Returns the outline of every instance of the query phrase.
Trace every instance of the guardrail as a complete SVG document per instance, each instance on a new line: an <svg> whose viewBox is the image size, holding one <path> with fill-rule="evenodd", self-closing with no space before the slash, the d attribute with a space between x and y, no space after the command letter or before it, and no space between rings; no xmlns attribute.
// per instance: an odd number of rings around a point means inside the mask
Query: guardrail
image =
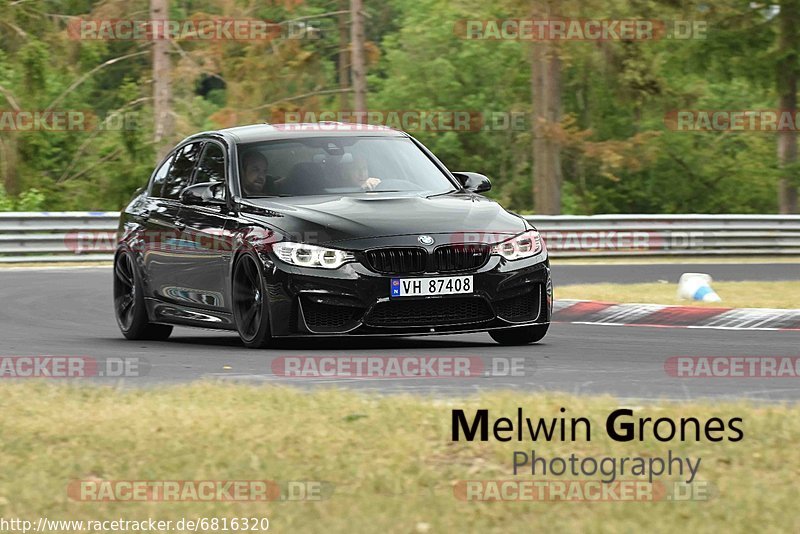
<svg viewBox="0 0 800 534"><path fill-rule="evenodd" d="M800 216L758 215L605 215L583 216L542 216L528 215L526 219L540 229L552 257L590 257L680 255L800 255ZM108 261L112 259L116 241L118 212L83 212L15 213L0 213L0 263L39 262Z"/></svg>
<svg viewBox="0 0 800 534"><path fill-rule="evenodd" d="M596 215L592 216L525 216L540 230L553 257L601 256L714 255L800 255L800 215Z"/></svg>
<svg viewBox="0 0 800 534"><path fill-rule="evenodd" d="M0 214L0 263L11 263L30 262L35 263L62 262L112 261L116 242L116 234L119 212L7 212Z"/></svg>

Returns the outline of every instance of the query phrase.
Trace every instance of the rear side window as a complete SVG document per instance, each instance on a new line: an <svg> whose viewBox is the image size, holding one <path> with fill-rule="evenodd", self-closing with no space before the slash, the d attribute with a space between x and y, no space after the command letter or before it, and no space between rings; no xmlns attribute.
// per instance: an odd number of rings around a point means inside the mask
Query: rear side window
<svg viewBox="0 0 800 534"><path fill-rule="evenodd" d="M172 199L178 199L181 191L188 185L199 156L202 142L197 142L185 146L178 152L167 176L162 192L162 197Z"/></svg>
<svg viewBox="0 0 800 534"><path fill-rule="evenodd" d="M194 183L221 182L225 182L225 160L223 148L214 142L207 143L202 157L199 164L198 169Z"/></svg>
<svg viewBox="0 0 800 534"><path fill-rule="evenodd" d="M174 157L170 156L158 169L155 173L149 190L151 195L156 197L160 196L170 168L170 166Z"/></svg>

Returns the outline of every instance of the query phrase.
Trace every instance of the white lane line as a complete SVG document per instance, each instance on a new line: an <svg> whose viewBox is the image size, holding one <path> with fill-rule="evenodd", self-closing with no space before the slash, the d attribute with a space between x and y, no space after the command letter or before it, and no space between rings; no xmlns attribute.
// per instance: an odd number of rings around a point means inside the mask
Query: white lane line
<svg viewBox="0 0 800 534"><path fill-rule="evenodd" d="M554 321L555 323L566 324L575 324L597 326L610 326L623 327L627 326L643 328L677 328L704 329L734 331L770 331L793 332L799 330L793 329L762 327L743 327L694 325L690 326L666 325L646 325L622 323L597 322L579 321Z"/></svg>

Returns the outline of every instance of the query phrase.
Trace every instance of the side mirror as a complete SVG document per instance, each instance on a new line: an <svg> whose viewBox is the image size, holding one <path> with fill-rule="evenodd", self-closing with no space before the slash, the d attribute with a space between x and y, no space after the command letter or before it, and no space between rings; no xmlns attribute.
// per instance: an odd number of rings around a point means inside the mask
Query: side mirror
<svg viewBox="0 0 800 534"><path fill-rule="evenodd" d="M186 188L181 192L180 197L181 202L188 205L225 205L225 200L224 183L220 182L208 182L206 183L196 184Z"/></svg>
<svg viewBox="0 0 800 534"><path fill-rule="evenodd" d="M469 172L453 172L452 174L456 177L464 188L474 193L480 193L488 191L491 189L491 183L488 177L479 173Z"/></svg>

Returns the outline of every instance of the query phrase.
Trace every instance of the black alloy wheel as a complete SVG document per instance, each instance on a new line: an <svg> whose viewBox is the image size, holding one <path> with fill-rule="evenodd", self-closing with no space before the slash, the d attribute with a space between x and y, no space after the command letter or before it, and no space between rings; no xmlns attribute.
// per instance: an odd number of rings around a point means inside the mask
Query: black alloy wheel
<svg viewBox="0 0 800 534"><path fill-rule="evenodd" d="M142 288L131 254L124 250L117 255L114 265L114 286L113 284L115 314L118 325L125 338L136 340L163 340L169 337L173 329L170 325L155 324L150 323L145 306Z"/></svg>
<svg viewBox="0 0 800 534"><path fill-rule="evenodd" d="M250 254L244 254L236 262L233 279L233 304L234 318L237 330L245 346L252 348L264 348L271 344L270 330L267 315L266 297L263 280L263 276L257 260Z"/></svg>

